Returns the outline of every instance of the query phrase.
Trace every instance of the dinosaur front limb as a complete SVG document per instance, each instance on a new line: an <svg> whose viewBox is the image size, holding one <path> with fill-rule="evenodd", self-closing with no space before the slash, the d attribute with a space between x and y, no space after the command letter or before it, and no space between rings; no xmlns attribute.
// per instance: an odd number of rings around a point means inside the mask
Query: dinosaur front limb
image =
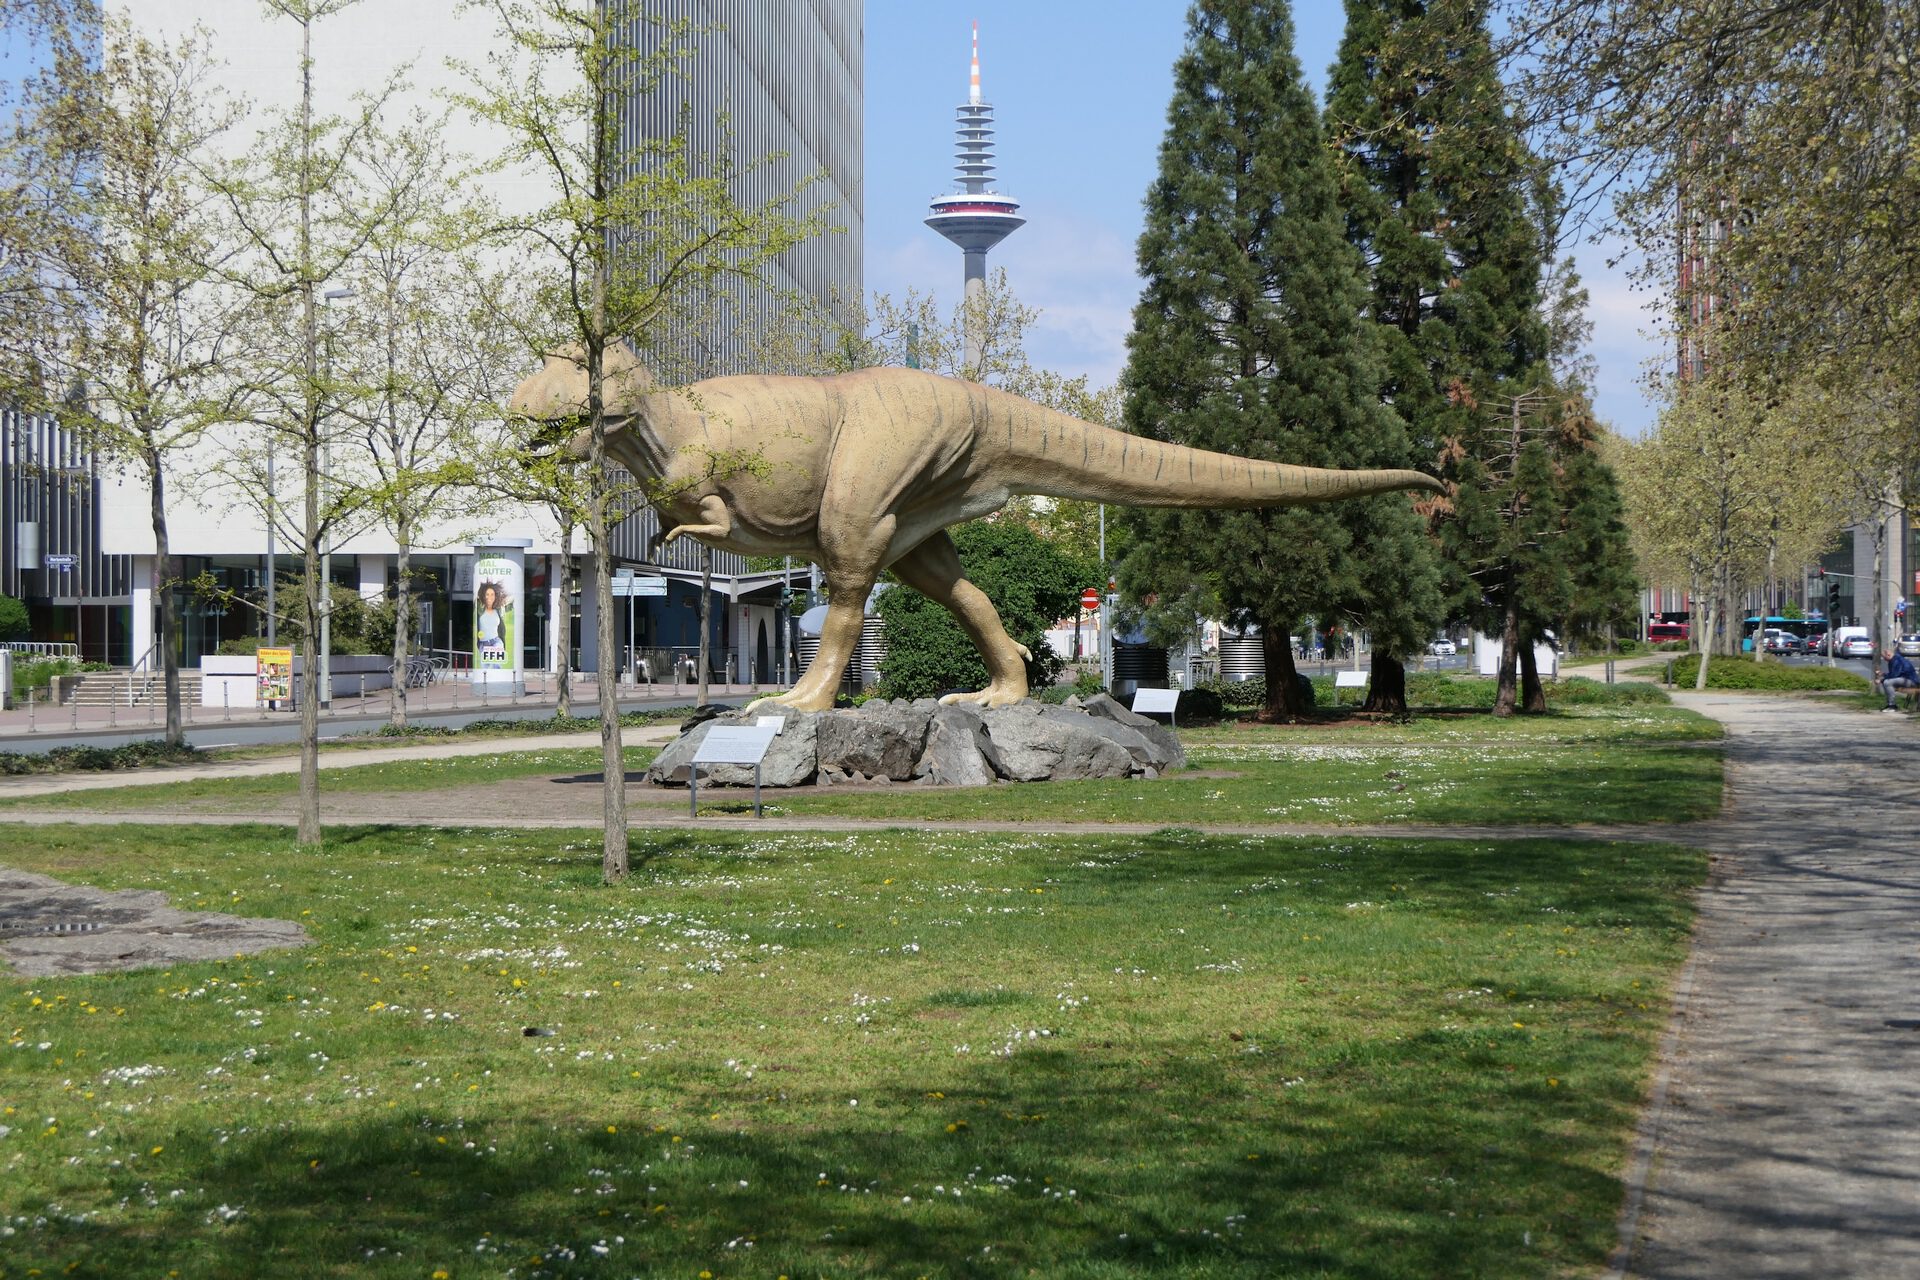
<svg viewBox="0 0 1920 1280"><path fill-rule="evenodd" d="M709 495L700 500L700 513L706 523L677 525L660 538L660 545L665 546L684 535L708 539L720 539L730 535L732 527L732 518L723 499L716 495Z"/></svg>
<svg viewBox="0 0 1920 1280"><path fill-rule="evenodd" d="M943 530L925 540L891 566L900 580L950 611L979 651L990 675L986 689L966 694L950 694L940 700L944 703L971 702L991 707L1007 705L1023 700L1029 692L1025 663L1032 657L1029 650L1009 637L992 603L980 589L965 578L964 570L950 536Z"/></svg>

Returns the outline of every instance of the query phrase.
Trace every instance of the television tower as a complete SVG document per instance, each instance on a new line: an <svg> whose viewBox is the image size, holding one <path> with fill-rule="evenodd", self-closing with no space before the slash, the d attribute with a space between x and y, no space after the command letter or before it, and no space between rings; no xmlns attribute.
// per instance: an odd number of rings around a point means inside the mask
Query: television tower
<svg viewBox="0 0 1920 1280"><path fill-rule="evenodd" d="M964 357L968 371L977 371L981 360L980 308L985 296L986 258L987 252L1026 221L1015 214L1019 204L1010 196L991 190L993 167L993 108L982 101L978 52L978 22L973 22L973 41L968 100L956 108L956 191L934 198L926 224L962 249L964 264Z"/></svg>

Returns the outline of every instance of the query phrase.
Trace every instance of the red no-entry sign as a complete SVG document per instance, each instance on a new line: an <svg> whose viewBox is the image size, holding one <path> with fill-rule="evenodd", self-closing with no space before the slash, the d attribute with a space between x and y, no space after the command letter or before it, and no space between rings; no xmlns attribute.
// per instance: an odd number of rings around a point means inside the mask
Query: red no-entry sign
<svg viewBox="0 0 1920 1280"><path fill-rule="evenodd" d="M1082 592L1081 601L1084 609L1089 610L1097 609L1100 603L1100 595L1096 588L1089 587Z"/></svg>

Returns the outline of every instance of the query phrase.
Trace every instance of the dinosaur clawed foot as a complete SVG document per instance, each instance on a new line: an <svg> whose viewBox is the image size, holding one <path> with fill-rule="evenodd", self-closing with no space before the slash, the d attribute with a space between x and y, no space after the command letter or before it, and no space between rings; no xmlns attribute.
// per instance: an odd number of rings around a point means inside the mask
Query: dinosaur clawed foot
<svg viewBox="0 0 1920 1280"><path fill-rule="evenodd" d="M809 694L797 688L782 694L755 699L746 706L745 712L769 712L784 708L799 711L821 711L833 709L834 697L831 691L821 694Z"/></svg>
<svg viewBox="0 0 1920 1280"><path fill-rule="evenodd" d="M1018 686L1006 684L992 683L985 689L975 692L944 695L940 700L942 705L975 704L988 708L1008 706L1025 700L1029 689L1022 681Z"/></svg>

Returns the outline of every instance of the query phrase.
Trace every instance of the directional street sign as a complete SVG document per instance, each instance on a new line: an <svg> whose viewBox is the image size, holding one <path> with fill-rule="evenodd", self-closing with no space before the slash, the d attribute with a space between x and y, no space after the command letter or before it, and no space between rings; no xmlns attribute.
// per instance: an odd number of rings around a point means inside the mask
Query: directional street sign
<svg viewBox="0 0 1920 1280"><path fill-rule="evenodd" d="M76 562L76 557L71 554L49 554L42 557L47 568L65 571L73 568Z"/></svg>
<svg viewBox="0 0 1920 1280"><path fill-rule="evenodd" d="M612 594L616 596L651 597L664 597L668 595L667 579L663 576L617 576L611 581Z"/></svg>

